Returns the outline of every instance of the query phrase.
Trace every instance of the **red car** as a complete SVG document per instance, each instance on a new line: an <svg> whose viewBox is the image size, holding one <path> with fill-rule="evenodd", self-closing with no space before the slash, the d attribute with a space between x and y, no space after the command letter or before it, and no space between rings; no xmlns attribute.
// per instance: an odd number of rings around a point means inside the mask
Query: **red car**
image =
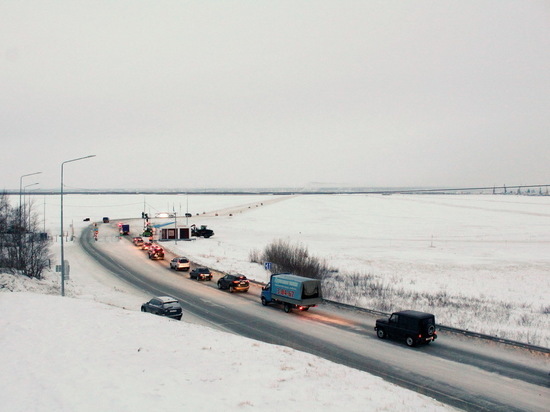
<svg viewBox="0 0 550 412"><path fill-rule="evenodd" d="M149 247L148 252L149 259L159 260L163 260L164 258L164 250L162 247L153 244Z"/></svg>

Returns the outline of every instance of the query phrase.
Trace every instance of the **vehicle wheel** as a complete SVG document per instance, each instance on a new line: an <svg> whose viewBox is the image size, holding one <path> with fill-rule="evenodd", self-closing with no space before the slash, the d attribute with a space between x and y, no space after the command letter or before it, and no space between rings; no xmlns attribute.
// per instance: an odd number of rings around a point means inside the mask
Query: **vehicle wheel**
<svg viewBox="0 0 550 412"><path fill-rule="evenodd" d="M283 309L286 313L290 313L291 311L291 306L289 304L285 303Z"/></svg>
<svg viewBox="0 0 550 412"><path fill-rule="evenodd" d="M406 342L407 346L411 347L415 346L415 342L414 339L410 336L409 335L406 339Z"/></svg>
<svg viewBox="0 0 550 412"><path fill-rule="evenodd" d="M435 327L434 325L430 325L428 329L428 335L431 336L433 335L435 331Z"/></svg>
<svg viewBox="0 0 550 412"><path fill-rule="evenodd" d="M266 297L261 297L261 302L263 306L267 306L267 302L265 298Z"/></svg>
<svg viewBox="0 0 550 412"><path fill-rule="evenodd" d="M177 319L179 322L182 318L182 316L177 317L174 319Z"/></svg>
<svg viewBox="0 0 550 412"><path fill-rule="evenodd" d="M144 308L142 305L141 310L141 312L146 312L145 306Z"/></svg>
<svg viewBox="0 0 550 412"><path fill-rule="evenodd" d="M229 286L229 291L230 293L234 293L234 287L233 286Z"/></svg>
<svg viewBox="0 0 550 412"><path fill-rule="evenodd" d="M217 284L218 289L222 289L222 287L219 281Z"/></svg>
<svg viewBox="0 0 550 412"><path fill-rule="evenodd" d="M377 334L378 338L383 339L386 337L385 331L384 330L379 328L377 331Z"/></svg>

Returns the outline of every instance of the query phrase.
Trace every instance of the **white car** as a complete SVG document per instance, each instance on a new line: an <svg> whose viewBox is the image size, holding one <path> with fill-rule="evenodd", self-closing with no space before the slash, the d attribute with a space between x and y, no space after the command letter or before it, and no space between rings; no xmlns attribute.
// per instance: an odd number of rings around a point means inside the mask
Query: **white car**
<svg viewBox="0 0 550 412"><path fill-rule="evenodd" d="M175 213L163 212L158 212L160 213L156 213L155 217L158 218L171 218L175 217Z"/></svg>
<svg viewBox="0 0 550 412"><path fill-rule="evenodd" d="M176 257L178 258L173 258L170 262L170 268L179 271L179 270L188 271L190 270L190 261L185 257Z"/></svg>

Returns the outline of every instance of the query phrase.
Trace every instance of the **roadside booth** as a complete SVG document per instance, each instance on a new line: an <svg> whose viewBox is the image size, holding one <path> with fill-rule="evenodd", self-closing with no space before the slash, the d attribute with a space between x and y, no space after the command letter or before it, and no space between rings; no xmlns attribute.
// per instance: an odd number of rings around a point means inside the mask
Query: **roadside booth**
<svg viewBox="0 0 550 412"><path fill-rule="evenodd" d="M180 226L182 227L160 228L159 239L160 241L165 240L191 240L191 231L189 227L185 226Z"/></svg>

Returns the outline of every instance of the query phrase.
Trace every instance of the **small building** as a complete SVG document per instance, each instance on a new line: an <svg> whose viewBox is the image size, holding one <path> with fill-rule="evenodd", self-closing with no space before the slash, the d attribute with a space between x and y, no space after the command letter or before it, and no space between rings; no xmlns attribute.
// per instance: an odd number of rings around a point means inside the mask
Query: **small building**
<svg viewBox="0 0 550 412"><path fill-rule="evenodd" d="M191 229L186 226L177 226L179 227L160 228L159 233L159 241L166 240L191 240Z"/></svg>

